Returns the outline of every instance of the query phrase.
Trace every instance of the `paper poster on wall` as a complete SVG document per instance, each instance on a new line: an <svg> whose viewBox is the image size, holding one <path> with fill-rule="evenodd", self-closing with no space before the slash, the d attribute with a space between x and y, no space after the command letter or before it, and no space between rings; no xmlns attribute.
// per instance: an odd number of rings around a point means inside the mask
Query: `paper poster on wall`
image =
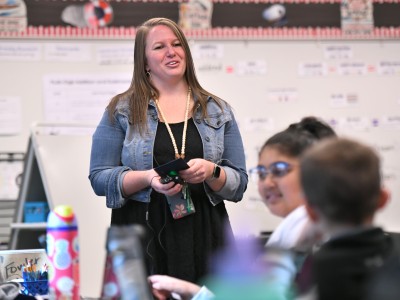
<svg viewBox="0 0 400 300"><path fill-rule="evenodd" d="M236 73L241 76L258 75L266 75L267 73L267 65L265 60L241 60L243 61L238 61L236 67Z"/></svg>
<svg viewBox="0 0 400 300"><path fill-rule="evenodd" d="M194 60L213 59L219 59L217 60L223 59L224 55L224 45L221 43L193 43L193 41L190 45L191 50L192 54Z"/></svg>
<svg viewBox="0 0 400 300"><path fill-rule="evenodd" d="M328 67L326 63L324 62L300 62L298 65L298 72L299 76L304 77L322 77L327 75L328 71Z"/></svg>
<svg viewBox="0 0 400 300"><path fill-rule="evenodd" d="M372 32L374 24L373 13L373 5L372 0L341 0L341 24L344 34L369 34Z"/></svg>
<svg viewBox="0 0 400 300"><path fill-rule="evenodd" d="M293 103L297 101L298 99L298 92L297 88L276 88L274 89L269 89L267 93L267 98L269 102L278 103Z"/></svg>
<svg viewBox="0 0 400 300"><path fill-rule="evenodd" d="M358 98L359 98L357 93L342 93L338 92L330 95L330 103L331 107L336 108L346 108L348 107L357 105L359 103Z"/></svg>
<svg viewBox="0 0 400 300"><path fill-rule="evenodd" d="M396 130L400 130L400 115L393 115L389 116L386 116L382 117L382 126L387 129Z"/></svg>
<svg viewBox="0 0 400 300"><path fill-rule="evenodd" d="M366 63L364 62L344 62L339 64L338 69L338 73L345 76L350 75L364 75L368 74L368 67Z"/></svg>
<svg viewBox="0 0 400 300"><path fill-rule="evenodd" d="M26 5L24 0L2 0L0 3L0 32L18 33L22 32L26 29L28 21L27 18L27 12Z"/></svg>
<svg viewBox="0 0 400 300"><path fill-rule="evenodd" d="M22 120L21 101L20 97L8 96L0 96L0 135L16 135L21 132L22 124Z"/></svg>
<svg viewBox="0 0 400 300"><path fill-rule="evenodd" d="M105 65L109 66L116 65L128 65L133 67L133 61L134 45L128 44L130 45L124 44L116 44L101 44L96 47L96 60L99 65Z"/></svg>
<svg viewBox="0 0 400 300"><path fill-rule="evenodd" d="M371 124L370 125L370 121L367 117L357 116L351 116L347 117L343 117L338 119L336 124L338 129L341 130L347 130L364 131L369 129Z"/></svg>
<svg viewBox="0 0 400 300"><path fill-rule="evenodd" d="M49 74L43 77L44 89L44 117L45 121L56 122L80 123L89 124L98 123L107 105L113 96L128 89L131 78L131 74L119 73L113 74L85 74Z"/></svg>
<svg viewBox="0 0 400 300"><path fill-rule="evenodd" d="M384 60L386 61L380 61L378 64L378 70L377 70L379 75L388 75L386 76L395 75L400 76L400 60L396 61L390 61Z"/></svg>
<svg viewBox="0 0 400 300"><path fill-rule="evenodd" d="M35 43L5 42L2 41L0 44L0 61L37 61L41 60L42 56L42 47L39 43Z"/></svg>
<svg viewBox="0 0 400 300"><path fill-rule="evenodd" d="M205 43L191 42L190 46L192 54L196 69L199 73L216 74L224 72L224 66L222 62L225 56L224 51L224 45L221 43Z"/></svg>
<svg viewBox="0 0 400 300"><path fill-rule="evenodd" d="M347 45L343 44L344 45L328 45L324 47L324 57L327 59L348 59L353 57L353 49L351 45Z"/></svg>
<svg viewBox="0 0 400 300"><path fill-rule="evenodd" d="M92 58L91 48L91 44L73 43L46 43L44 50L44 59L47 61L82 62L89 62Z"/></svg>
<svg viewBox="0 0 400 300"><path fill-rule="evenodd" d="M224 69L223 64L219 62L202 62L196 64L196 69L200 75L200 73L214 74L223 73Z"/></svg>
<svg viewBox="0 0 400 300"><path fill-rule="evenodd" d="M213 7L213 2L210 0L189 0L186 2L180 3L179 8L179 24L182 29L207 29L211 28L211 23Z"/></svg>
<svg viewBox="0 0 400 300"><path fill-rule="evenodd" d="M248 132L256 132L273 131L275 128L275 123L273 118L262 117L258 118L252 117L246 117L244 121L244 130Z"/></svg>

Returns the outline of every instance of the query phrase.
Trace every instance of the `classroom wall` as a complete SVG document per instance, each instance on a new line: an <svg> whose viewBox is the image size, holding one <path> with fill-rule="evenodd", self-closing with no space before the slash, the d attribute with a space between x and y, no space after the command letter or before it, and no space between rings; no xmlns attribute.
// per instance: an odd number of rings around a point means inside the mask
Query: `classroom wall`
<svg viewBox="0 0 400 300"><path fill-rule="evenodd" d="M306 115L314 115L322 118L332 124L340 135L350 136L366 142L378 150L383 160L384 180L392 193L391 203L377 218L388 230L400 231L400 223L397 213L400 209L400 161L398 157L400 142L400 42L395 40L341 41L318 40L219 41L199 41L191 40L190 43L200 81L204 87L228 101L233 107L240 127L245 147L248 168L256 165L258 149L269 136ZM0 112L0 129L5 127L1 117L19 131L0 136L0 152L26 151L31 125L36 122L54 122L97 123L101 113L112 94L123 91L129 86L132 70L133 42L128 40L115 41L89 40L60 41L38 40L2 40L0 47L0 105L4 105ZM242 202L237 204L227 204L236 233L248 232L255 233L272 230L280 220L268 214L259 198L255 182L249 182L248 189ZM20 102L20 120L7 120L12 114L4 113L5 104ZM77 159L87 162L88 157L81 157Z"/></svg>

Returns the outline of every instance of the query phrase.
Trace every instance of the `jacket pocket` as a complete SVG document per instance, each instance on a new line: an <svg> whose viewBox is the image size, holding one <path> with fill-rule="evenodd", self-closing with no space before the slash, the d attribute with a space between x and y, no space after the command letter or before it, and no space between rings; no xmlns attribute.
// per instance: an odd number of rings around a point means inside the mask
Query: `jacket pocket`
<svg viewBox="0 0 400 300"><path fill-rule="evenodd" d="M212 114L210 115L204 120L207 125L215 129L218 129L224 126L227 122L231 121L232 118L231 118L230 114L221 112L221 113Z"/></svg>

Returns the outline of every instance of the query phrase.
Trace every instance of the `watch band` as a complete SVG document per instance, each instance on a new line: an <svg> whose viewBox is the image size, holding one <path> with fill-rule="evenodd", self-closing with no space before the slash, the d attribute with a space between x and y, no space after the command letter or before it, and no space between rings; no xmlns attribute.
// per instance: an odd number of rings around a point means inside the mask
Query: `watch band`
<svg viewBox="0 0 400 300"><path fill-rule="evenodd" d="M220 177L220 175L221 169L219 165L215 164L214 163L214 168L212 176L212 178L216 178L215 179Z"/></svg>

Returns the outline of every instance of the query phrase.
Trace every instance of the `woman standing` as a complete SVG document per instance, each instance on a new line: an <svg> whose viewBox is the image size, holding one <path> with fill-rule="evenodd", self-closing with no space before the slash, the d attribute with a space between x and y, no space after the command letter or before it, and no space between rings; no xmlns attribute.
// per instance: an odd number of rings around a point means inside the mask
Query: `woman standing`
<svg viewBox="0 0 400 300"><path fill-rule="evenodd" d="M165 18L152 18L138 28L135 40L133 79L128 90L112 99L93 136L89 179L96 194L106 197L107 206L112 209L111 225L143 224L148 230L147 256L150 273L166 274L194 282L200 279L209 271L208 262L214 252L224 246L232 232L223 200L240 201L247 186L247 178L243 145L240 133L230 106L224 101L202 88L195 75L194 64L186 38L175 22ZM154 169L177 158L183 158L189 168L179 171L180 182L164 183ZM184 200L180 206L180 214L172 214L169 204L178 199Z"/></svg>

